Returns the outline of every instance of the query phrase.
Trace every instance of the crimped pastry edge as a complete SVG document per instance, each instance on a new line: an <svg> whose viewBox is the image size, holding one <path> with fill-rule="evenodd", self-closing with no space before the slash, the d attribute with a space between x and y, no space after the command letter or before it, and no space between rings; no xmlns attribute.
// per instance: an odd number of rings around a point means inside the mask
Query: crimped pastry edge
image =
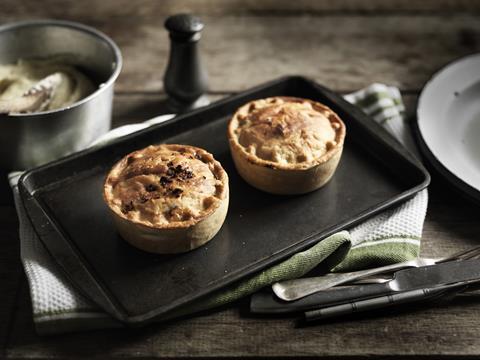
<svg viewBox="0 0 480 360"><path fill-rule="evenodd" d="M326 162L337 152L339 147L343 147L344 140L346 133L346 129L344 123L336 113L327 106L318 102L308 99L284 96L277 96L261 99L253 100L239 107L230 120L228 124L227 135L229 142L232 151L237 151L242 154L242 156L252 163L278 170L304 170ZM340 123L340 128L335 130L336 132L336 145L321 156L317 158L313 161L308 163L283 164L259 158L258 156L251 154L239 143L238 138L234 132L236 128L235 125L238 115L241 109L248 106L252 103L259 100L267 100L277 98L288 101L306 101L312 104L315 110L329 114L327 117L332 124L331 115L334 119L334 121Z"/></svg>

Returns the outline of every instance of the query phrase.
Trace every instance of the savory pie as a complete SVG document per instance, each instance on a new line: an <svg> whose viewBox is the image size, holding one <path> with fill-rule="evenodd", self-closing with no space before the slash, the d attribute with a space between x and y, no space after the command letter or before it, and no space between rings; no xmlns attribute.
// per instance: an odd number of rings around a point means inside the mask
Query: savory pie
<svg viewBox="0 0 480 360"><path fill-rule="evenodd" d="M113 218L120 235L132 245L146 251L156 253L175 253L188 251L198 247L212 239L222 226L227 213L229 198L228 176L218 161L207 151L193 146L170 144L160 144L130 153L113 166L104 183L104 198L113 214Z"/></svg>
<svg viewBox="0 0 480 360"><path fill-rule="evenodd" d="M263 191L278 194L297 194L310 192L323 186L332 176L341 157L346 130L344 124L336 113L326 106L317 102L306 99L290 97L273 97L252 101L239 108L233 116L228 125L228 138L233 159L238 172L249 184Z"/></svg>

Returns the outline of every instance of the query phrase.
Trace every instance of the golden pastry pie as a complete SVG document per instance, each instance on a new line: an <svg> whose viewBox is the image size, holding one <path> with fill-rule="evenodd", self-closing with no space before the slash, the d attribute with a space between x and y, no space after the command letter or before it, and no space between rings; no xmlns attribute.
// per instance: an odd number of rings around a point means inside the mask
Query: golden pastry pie
<svg viewBox="0 0 480 360"><path fill-rule="evenodd" d="M198 247L212 239L222 226L227 213L229 198L228 176L218 161L209 153L202 149L187 145L163 144L149 147L130 153L113 166L104 183L104 198L112 213L115 224L121 236L132 245L146 251L156 253L176 253L188 251Z"/></svg>
<svg viewBox="0 0 480 360"><path fill-rule="evenodd" d="M310 100L291 97L272 97L249 102L238 109L230 121L228 127L228 138L233 159L238 172L249 184L263 191L278 194L297 194L310 192L323 186L332 176L341 157L346 130L345 126L337 114L325 105Z"/></svg>

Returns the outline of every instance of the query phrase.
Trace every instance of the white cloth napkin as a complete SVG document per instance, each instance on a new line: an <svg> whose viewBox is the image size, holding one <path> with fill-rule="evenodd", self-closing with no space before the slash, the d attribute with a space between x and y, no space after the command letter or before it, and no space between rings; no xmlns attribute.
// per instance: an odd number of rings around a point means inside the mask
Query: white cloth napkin
<svg viewBox="0 0 480 360"><path fill-rule="evenodd" d="M19 197L16 185L20 174L12 174L10 179L14 193L20 226L21 258L29 284L34 322L38 334L49 334L89 329L118 327L123 326L107 314L73 288L55 264L34 232ZM418 255L423 224L428 201L427 191L423 190L411 199L395 208L386 211L350 230L353 246L345 261L335 269L350 268L352 264L361 264L363 260L381 262L383 256L387 262L391 262L396 253L410 252L413 257ZM404 107L398 89L381 84L374 84L366 88L344 97L349 101L359 106L381 124L410 150L415 151L414 144L408 127L403 120ZM144 128L172 117L171 115L157 118L141 124L129 125L113 130L105 137L98 140L96 144L101 144L113 138ZM377 250L372 252L372 247Z"/></svg>

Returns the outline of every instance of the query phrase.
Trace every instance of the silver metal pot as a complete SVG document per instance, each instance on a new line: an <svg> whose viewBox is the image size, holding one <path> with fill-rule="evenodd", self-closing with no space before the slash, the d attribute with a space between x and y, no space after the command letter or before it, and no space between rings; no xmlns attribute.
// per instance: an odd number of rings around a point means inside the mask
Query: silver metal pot
<svg viewBox="0 0 480 360"><path fill-rule="evenodd" d="M25 169L40 165L73 152L83 149L98 137L110 130L114 82L120 73L122 62L120 50L110 38L95 29L73 22L50 20L40 20L14 23L0 27L0 64L16 63L18 59L45 58L60 56L72 59L71 63L78 67L100 86L94 93L66 108L30 114L0 115L0 170L16 170Z"/></svg>

